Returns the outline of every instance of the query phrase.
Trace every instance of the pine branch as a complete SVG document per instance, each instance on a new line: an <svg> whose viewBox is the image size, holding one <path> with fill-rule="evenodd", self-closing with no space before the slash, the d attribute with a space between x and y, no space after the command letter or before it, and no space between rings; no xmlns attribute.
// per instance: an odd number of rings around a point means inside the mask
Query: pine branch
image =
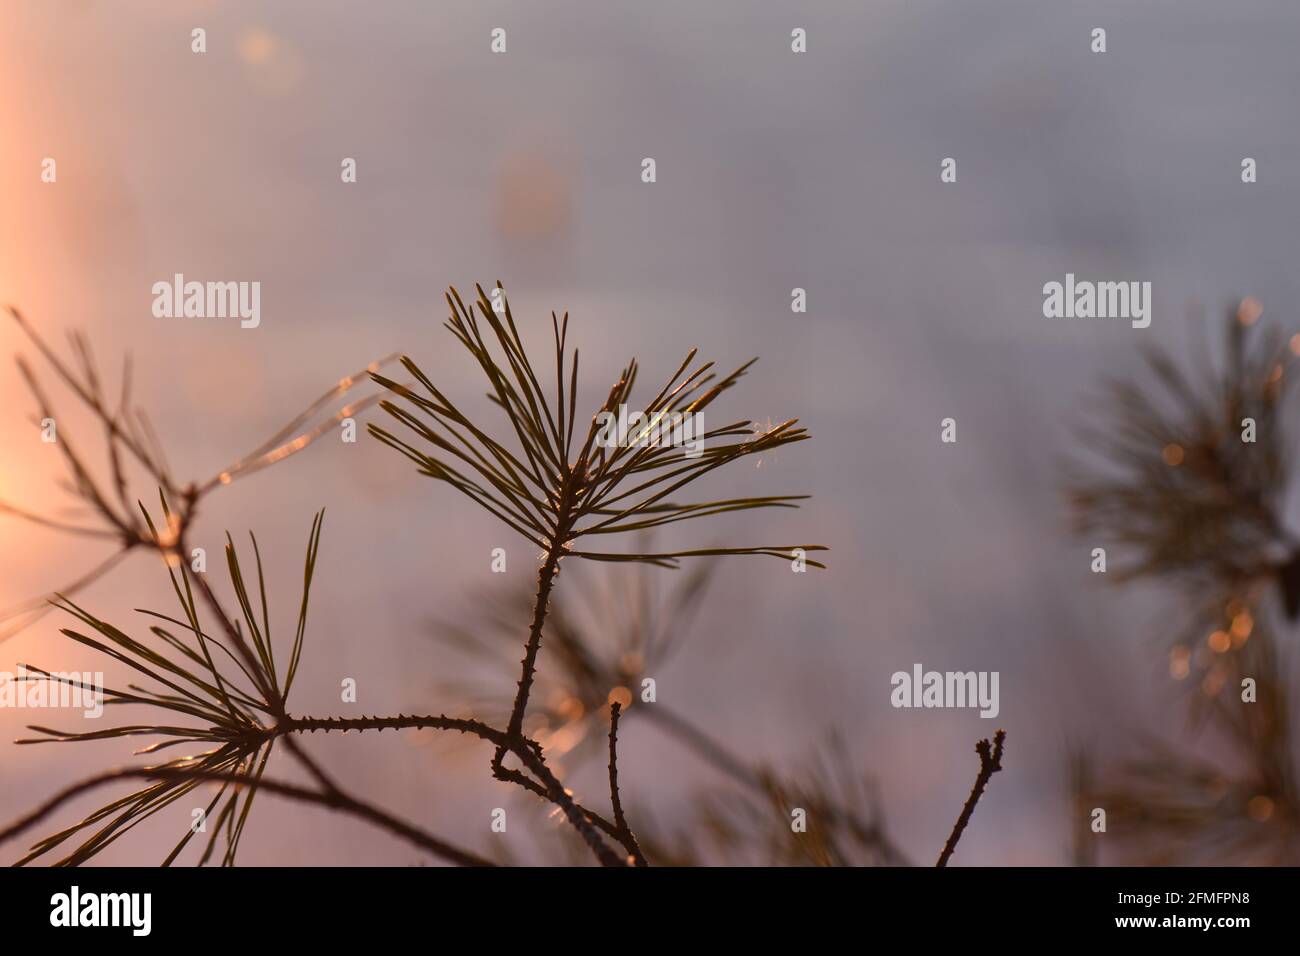
<svg viewBox="0 0 1300 956"><path fill-rule="evenodd" d="M409 841L449 862L465 866L493 866L490 862L468 851L460 849L369 804L355 799L337 790L312 791L298 786L268 779L259 779L257 788L300 802L315 804L356 816ZM110 771L85 779L60 791L32 811L0 830L0 844L8 841L40 822L69 800L105 784L131 779L180 783L211 782L244 787L249 785L245 775L235 773L162 767L148 768L127 768Z"/></svg>
<svg viewBox="0 0 1300 956"><path fill-rule="evenodd" d="M77 524L54 520L12 503L0 502L0 513L85 539L117 541L118 549L96 567L60 587L0 611L0 642L18 633L43 616L54 598L74 595L113 569L121 560L140 548L157 546L157 536L141 521L131 502L127 464L132 463L174 506L161 543L169 557L182 554L179 541L195 521L200 504L214 490L302 451L339 422L378 402L381 392L353 401L332 415L326 415L329 404L349 394L360 383L395 360L391 355L340 381L269 440L207 481L183 483L175 480L164 450L145 410L132 405L132 365L129 353L124 360L119 397L115 403L109 398L86 336L78 331L69 335L73 360L64 360L18 309L6 305L5 310L69 392L104 433L106 468L97 470L70 439L72 431L65 420L55 416L52 403L30 364L18 357L18 368L40 411L41 419L54 419L57 429L57 444L71 480L63 484L70 494L94 516L91 523ZM107 480L96 476L106 469Z"/></svg>
<svg viewBox="0 0 1300 956"><path fill-rule="evenodd" d="M568 379L565 374L568 316L561 322L552 314L555 361L554 412L524 346L502 286L498 282L492 298L478 286L477 314L466 306L454 286L445 296L451 315L445 326L480 366L489 384L489 400L503 413L518 447L513 451L470 420L409 357L401 362L426 394L377 374L371 376L407 406L384 400L380 407L432 450L426 450L372 423L371 434L415 463L421 473L450 485L544 551L517 687L506 731L511 740L522 735L551 595L564 556L601 561L630 561L675 568L680 558L738 554L768 555L790 560L796 548L759 547L695 549L674 552L621 554L575 550L573 544L585 535L620 533L737 510L794 507L795 495L675 504L667 497L725 464L810 437L793 420L764 429L743 421L700 434L699 454L693 454L665 439L657 426L664 421L701 421L700 414L744 375L753 359L714 385L710 362L687 372L696 354L692 349L676 372L639 413L639 430L614 443L603 440L601 422L624 411L637 376L637 360L629 361L592 420L576 458L571 455L576 433L577 349L573 351ZM581 816L564 803L563 793L542 782L539 788L557 802L602 862L607 852ZM524 775L503 767L508 748L499 745L491 763L494 776L523 784ZM824 546L799 546L808 565L824 567L805 555Z"/></svg>
<svg viewBox="0 0 1300 956"><path fill-rule="evenodd" d="M659 433L658 426L698 415L746 374L753 360L717 381L710 362L693 368L694 350L639 414L641 425L620 443L601 440L600 416L618 413L631 398L639 364L630 360L582 436L577 413L578 352L566 353L568 317L552 317L556 370L554 394L543 390L499 284L500 311L478 287L478 316L450 289L448 329L471 354L488 379L490 401L506 416L515 448L498 441L462 413L409 358L401 361L417 385L400 384L379 374L391 357L343 379L270 439L204 483L177 484L145 412L132 408L129 359L116 406L109 403L86 338L73 335L74 365L65 365L15 310L11 314L105 433L108 478L102 481L61 427L59 446L71 478L70 489L98 517L99 525L54 521L17 506L0 503L0 511L65 533L118 540L118 555L59 595L55 605L79 620L82 630L64 629L65 636L123 664L155 685L101 689L107 706L136 705L167 713L163 719L79 733L32 726L38 736L21 744L153 737L142 754L179 746L198 753L151 766L111 771L74 786L0 834L0 840L27 829L76 794L114 780L139 779L147 785L36 844L21 863L40 857L77 835L83 840L61 863L85 862L143 821L208 782L222 785L207 807L217 821L199 862L207 862L224 834L223 864L231 865L258 789L356 814L456 863L484 862L343 791L295 738L302 733L421 728L468 733L493 744L492 773L555 805L603 866L647 865L625 818L617 778L617 731L621 708L613 705L609 741L612 821L579 804L547 764L541 744L523 734L553 589L564 557L675 568L682 558L741 554L807 559L820 545L699 548L661 552L584 551L572 547L583 536L638 531L734 511L795 507L802 496L785 495L678 503L669 496L726 464L808 438L794 420L762 429L744 420L697 434L702 446L690 454ZM370 433L416 463L422 473L450 484L543 550L517 689L505 729L447 715L343 718L290 715L288 698L303 650L310 590L320 539L321 515L312 523L296 632L288 657L277 660L260 551L251 534L257 585L247 576L230 535L225 553L238 613L229 613L205 577L188 567L188 534L207 493L298 452L341 420L378 400L373 395L325 413L365 375L388 390L383 408L431 451L371 424ZM140 545L162 553L182 613L176 618L148 611L155 646L136 639L70 601L73 593ZM157 485L164 521L156 525L146 508L131 508L126 460L142 467ZM264 772L279 741L318 785L314 791L264 778ZM52 406L30 366L19 364L43 416L53 418ZM34 667L30 679L81 683ZM168 866L191 841L191 830L163 861ZM199 604L218 621L214 633L202 625ZM516 757L520 770L504 766L506 756ZM626 859L610 848L609 839L627 851ZM19 617L40 610L28 603Z"/></svg>
<svg viewBox="0 0 1300 956"><path fill-rule="evenodd" d="M973 787L936 864L940 868L946 867L960 839L991 776L1002 769L1001 762L1006 733L999 729L995 734L991 749L989 739L983 739L977 743L975 748L980 758L980 770Z"/></svg>

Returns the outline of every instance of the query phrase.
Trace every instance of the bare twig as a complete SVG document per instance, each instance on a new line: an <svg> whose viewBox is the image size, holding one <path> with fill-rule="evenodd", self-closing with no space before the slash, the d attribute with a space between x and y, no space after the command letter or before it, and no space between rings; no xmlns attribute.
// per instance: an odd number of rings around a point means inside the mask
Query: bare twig
<svg viewBox="0 0 1300 956"><path fill-rule="evenodd" d="M497 779L516 784L556 805L579 833L601 863L606 866L622 866L625 862L612 853L596 831L600 830L622 843L631 835L578 803L545 763L539 744L531 739L502 732L478 720L437 715L399 715L384 717L337 718L285 717L266 734L272 736L289 733L399 729L435 729L456 731L477 736L516 756L537 779L530 778L518 771L500 766L493 770ZM634 854L633 846L624 843L630 854Z"/></svg>
<svg viewBox="0 0 1300 956"><path fill-rule="evenodd" d="M609 780L613 813L615 826L631 847L631 855L636 866L647 866L646 860L626 820L622 806L618 784L617 761L617 734L621 705L616 701L611 703L609 741Z"/></svg>
<svg viewBox="0 0 1300 956"><path fill-rule="evenodd" d="M939 869L946 866L992 774L1001 770L1001 762L1006 732L1000 729L994 735L992 748L988 739L983 739L977 743L975 748L981 760L980 770L971 792L936 864Z"/></svg>
<svg viewBox="0 0 1300 956"><path fill-rule="evenodd" d="M359 817L408 840L453 863L470 866L493 866L491 862L468 851L462 850L420 829L368 804L356 800L338 791L314 791L293 785L263 778L258 781L258 787L287 798L323 806ZM217 782L238 787L250 784L244 774L159 767L155 768L127 768L110 771L85 779L62 790L35 809L0 831L0 843L5 842L37 824L65 802L102 785L125 779L200 781Z"/></svg>
<svg viewBox="0 0 1300 956"><path fill-rule="evenodd" d="M22 313L11 305L4 308L52 369L56 377L102 428L107 460L107 485L112 491L103 490L92 466L69 442L67 427L60 421L57 445L70 477L63 486L95 515L102 526L60 521L8 502L0 502L0 512L54 530L89 538L111 538L119 541L119 550L97 568L63 587L0 611L0 642L17 633L44 615L47 603L55 595L69 596L98 578L139 546L152 544L152 538L131 505L126 464L133 460L174 505L175 541L193 522L198 505L210 491L299 452L334 425L376 403L382 392L355 400L332 415L322 418L330 402L341 398L397 357L390 355L339 381L267 442L204 483L181 484L174 480L160 441L144 409L132 408L131 364L129 355L124 363L120 394L115 404L108 397L87 338L77 331L69 335L73 360L64 361ZM30 364L18 357L18 366L43 418L55 418L52 405ZM170 549L179 555L179 544Z"/></svg>
<svg viewBox="0 0 1300 956"><path fill-rule="evenodd" d="M524 656L521 662L522 671L507 728L508 734L517 735L522 732L522 725L536 668L536 660L541 641L543 625L546 617L548 603L558 569L561 552L560 546L553 546L539 572L534 611ZM493 770L499 770L507 750L503 747L498 749L493 759Z"/></svg>

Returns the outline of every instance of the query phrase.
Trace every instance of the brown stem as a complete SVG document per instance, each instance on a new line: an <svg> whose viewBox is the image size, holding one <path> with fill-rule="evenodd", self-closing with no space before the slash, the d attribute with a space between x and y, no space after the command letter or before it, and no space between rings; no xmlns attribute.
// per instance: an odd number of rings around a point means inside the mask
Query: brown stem
<svg viewBox="0 0 1300 956"><path fill-rule="evenodd" d="M521 663L522 671L506 732L513 736L521 736L524 716L534 677L537 657L550 596L558 570L562 550L555 545L549 551L539 573L533 615L524 656ZM499 747L493 759L493 769L499 768L507 751L505 747Z"/></svg>
<svg viewBox="0 0 1300 956"><path fill-rule="evenodd" d="M551 593L575 518L573 511L585 471L585 462L581 460L576 468L566 470L555 504L556 521L544 562L538 573L538 581L532 620L521 666L522 671L507 728L507 734L514 738L522 737L524 719L536 668L536 662ZM492 762L494 774L501 768L507 748L498 747Z"/></svg>
<svg viewBox="0 0 1300 956"><path fill-rule="evenodd" d="M375 807L356 800L337 791L319 792L264 778L257 785L268 792L303 802L312 803L357 816L412 842L452 863L469 866L493 866L491 862L468 851L460 849ZM129 768L110 771L78 782L61 791L34 810L0 831L0 844L38 823L65 802L87 791L111 782L128 779L165 780L201 780L238 785L249 785L249 780L244 774L160 767L156 768Z"/></svg>
<svg viewBox="0 0 1300 956"><path fill-rule="evenodd" d="M600 830L616 840L624 839L615 825L600 815L576 802L544 764L539 768L531 768L549 781L546 786L516 770L502 766L494 770L494 778L514 783L545 800L559 806L575 829L591 849L603 866L612 867L625 866L625 861L612 852L595 831ZM625 844L625 849L631 854L631 847Z"/></svg>
<svg viewBox="0 0 1300 956"><path fill-rule="evenodd" d="M1001 770L1001 761L1006 733L1000 729L994 735L992 749L988 739L983 739L977 743L975 748L980 758L981 767L971 792L935 866L941 868L946 866L992 774Z"/></svg>
<svg viewBox="0 0 1300 956"><path fill-rule="evenodd" d="M279 736L288 733L346 731L418 729L430 728L457 731L474 735L510 750L515 749L508 735L480 721L467 718L455 718L442 715L398 715L394 717L366 716L353 718L339 717L302 717L286 716L267 732L269 736Z"/></svg>
<svg viewBox="0 0 1300 956"><path fill-rule="evenodd" d="M399 715L395 717L324 718L310 717L285 717L266 733L271 737L289 733L431 728L466 733L496 744L503 753L514 753L538 779L534 780L517 771L494 764L493 772L497 779L517 784L558 806L604 866L622 866L625 862L611 851L596 831L597 827L618 839L618 829L577 803L545 763L539 743L528 738L507 734L477 720L436 715Z"/></svg>
<svg viewBox="0 0 1300 956"><path fill-rule="evenodd" d="M322 791L330 793L341 793L342 789L324 769L311 757L297 740L291 736L284 736L284 743L286 748L318 783Z"/></svg>
<svg viewBox="0 0 1300 956"><path fill-rule="evenodd" d="M629 847L635 865L644 867L648 865L632 831L627 823L622 806L618 784L617 761L617 735L621 706L616 700L611 705L611 715L609 737L609 762L608 766L611 801L614 817L614 823L620 835Z"/></svg>
<svg viewBox="0 0 1300 956"><path fill-rule="evenodd" d="M321 787L321 794L342 806L350 807L354 813L382 823L397 832L405 832L408 838L422 845L418 829L343 791L335 781L307 753L291 736L285 736L286 746L292 756L302 765ZM252 650L243 639L242 635L204 578L190 571L188 565L183 564L183 573L189 574L212 612L218 619L227 635L240 651L252 674L259 676L261 672ZM350 729L339 725L340 721L327 719L306 722L295 726L284 710L285 702L284 697L271 694L271 688L265 688L266 699L275 709L279 718L277 725L265 734L269 739L293 732L338 729ZM393 724L376 719L372 726L359 726L355 729L382 729ZM454 721L444 718L448 725L444 729L466 729L450 726ZM186 497L191 510L194 502L192 497ZM188 553L180 542L181 555ZM482 724L482 730L492 730ZM186 496L192 496L194 492L188 491Z"/></svg>
<svg viewBox="0 0 1300 956"><path fill-rule="evenodd" d="M523 672L507 732L503 733L479 721L439 716L336 718L292 718L285 714L283 699L268 697L280 711L278 723L267 734L272 737L294 732L401 729L431 727L473 734L498 745L491 767L496 778L519 783L527 778L515 771L507 771L503 765L504 756L512 751L542 782L535 791L559 807L604 866L621 866L624 862L611 851L593 827L592 814L579 806L545 764L538 744L523 736L522 727L550 594L563 550L558 543L551 550L539 574L538 595L523 664ZM245 659L253 674L260 673L253 654L206 581L197 575L192 575L203 597ZM304 753L295 749L294 754L328 790L335 786ZM567 514L568 484L560 506ZM562 523L556 540L561 542L568 526Z"/></svg>

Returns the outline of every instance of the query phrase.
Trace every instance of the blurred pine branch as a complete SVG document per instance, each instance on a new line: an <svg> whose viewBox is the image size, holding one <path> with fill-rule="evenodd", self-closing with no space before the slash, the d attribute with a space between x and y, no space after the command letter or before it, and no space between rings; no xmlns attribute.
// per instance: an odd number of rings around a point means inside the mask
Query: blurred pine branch
<svg viewBox="0 0 1300 956"><path fill-rule="evenodd" d="M1300 609L1300 543L1284 521L1288 496L1293 493L1289 386L1299 337L1288 340L1273 323L1259 322L1259 304L1247 299L1227 318L1222 350L1216 355L1202 336L1186 368L1159 351L1147 356L1153 387L1126 381L1112 382L1109 419L1084 433L1100 464L1078 463L1068 493L1079 535L1117 550L1119 581L1152 581L1171 585L1185 622L1167 634L1170 676L1187 687L1188 714L1198 742L1182 748L1148 739L1135 758L1075 751L1070 780L1075 814L1106 809L1106 846L1127 862L1150 864L1300 863L1300 804L1288 658L1282 639ZM1080 821L1074 842L1078 861L1096 859L1085 843L1099 838ZM1242 701L1245 679L1255 682L1255 702Z"/></svg>

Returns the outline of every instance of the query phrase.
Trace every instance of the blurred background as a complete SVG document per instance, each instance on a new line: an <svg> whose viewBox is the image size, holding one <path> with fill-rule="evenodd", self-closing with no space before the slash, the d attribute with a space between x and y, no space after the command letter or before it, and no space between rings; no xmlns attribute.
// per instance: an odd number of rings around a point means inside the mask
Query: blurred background
<svg viewBox="0 0 1300 956"><path fill-rule="evenodd" d="M962 839L954 864L1066 864L1078 858L1068 756L1074 746L1117 759L1144 733L1182 741L1188 718L1168 666L1169 601L1153 588L1107 589L1089 571L1092 544L1071 535L1064 497L1077 426L1101 416L1100 381L1141 373L1140 346L1183 350L1188 327L1249 295L1290 335L1300 282L1289 252L1296 227L1300 8L1283 0L1114 2L596 3L79 2L5 2L0 27L0 299L18 306L51 341L84 328L107 370L134 353L137 401L152 412L177 477L205 480L264 440L337 379L394 350L410 354L453 396L479 396L482 380L443 328L445 286L503 281L527 342L547 348L550 310L569 311L584 370L581 403L593 409L632 354L650 382L668 376L690 346L727 366L762 357L718 415L802 422L815 437L716 481L718 495L812 493L804 509L668 528L661 545L816 541L830 546L829 571L794 575L784 563L747 557L721 564L676 653L656 674L659 699L747 759L790 768L834 731L854 772L871 776L891 841L912 862L935 858L979 768L973 742L1005 726L1008 757ZM458 684L493 680L434 638L441 626L475 627L483 605L532 584L537 558L522 540L364 435L354 446L330 439L207 500L194 541L218 556L225 532L258 531L283 632L291 627L312 511L328 509L296 711L321 714L456 711ZM322 764L385 807L479 851L535 862L559 859L559 829L488 773L489 750L470 742L391 734L309 740ZM362 824L263 796L247 824L244 864L417 864L417 851ZM719 770L649 724L629 719L620 744L624 802L630 818L688 833L702 793L723 783ZM29 421L35 407L11 364L0 375L0 498L58 515L60 461ZM0 516L0 607L65 584L111 551ZM0 744L0 818L12 818L66 782L129 759L123 744L23 747ZM1151 281L1153 324L1043 319L1041 286L1070 272L1087 279ZM928 669L1000 671L1001 714L890 708L890 674L919 662ZM180 272L190 279L261 281L262 323L153 317L151 284ZM82 604L123 627L138 607L175 610L159 561L140 552L81 594ZM0 668L108 669L59 636L53 615L0 644ZM97 858L98 862L156 863L190 819L179 804ZM579 794L604 807L603 759L557 758ZM18 737L30 714L0 709L0 739ZM35 354L6 318L0 352ZM496 806L521 808L505 835L488 830ZM494 676L507 700L518 674L513 652ZM509 573L489 573L491 548L507 548ZM957 418L958 443L940 444L939 421ZM358 681L357 705L338 702L343 677ZM1090 53L1090 30L1107 28L1108 53ZM957 183L939 183L942 158L957 158ZM791 314L791 288L807 289L808 313ZM492 28L507 29L508 53L489 52ZM1244 156L1258 159L1259 182L1241 184ZM790 53L792 28L807 29L808 53ZM57 159L58 183L41 183L42 158ZM642 158L656 158L658 182L641 183ZM344 157L357 159L357 183L339 181ZM207 30L207 53L190 52L193 28ZM298 779L281 754L271 774Z"/></svg>

